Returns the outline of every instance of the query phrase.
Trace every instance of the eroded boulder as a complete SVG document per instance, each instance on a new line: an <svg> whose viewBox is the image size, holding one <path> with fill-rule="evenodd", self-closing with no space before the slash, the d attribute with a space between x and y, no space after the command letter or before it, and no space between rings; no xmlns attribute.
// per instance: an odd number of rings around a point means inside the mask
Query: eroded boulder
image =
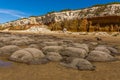
<svg viewBox="0 0 120 80"><path fill-rule="evenodd" d="M100 51L102 51L110 54L113 55L119 54L119 51L115 48L114 47L101 45L101 46L96 47L95 50Z"/></svg>
<svg viewBox="0 0 120 80"><path fill-rule="evenodd" d="M58 53L54 52L49 52L48 54L47 52L46 58L50 60L51 61L58 61L62 60L62 56Z"/></svg>
<svg viewBox="0 0 120 80"><path fill-rule="evenodd" d="M34 44L36 42L32 39L22 37L20 40L14 40L9 43L13 45L22 46L32 44Z"/></svg>
<svg viewBox="0 0 120 80"><path fill-rule="evenodd" d="M71 63L62 63L60 64L66 67L80 70L95 70L95 66L93 66L90 62L85 59L78 58L74 58L76 59L73 59Z"/></svg>
<svg viewBox="0 0 120 80"><path fill-rule="evenodd" d="M89 52L89 48L87 44L83 44L75 43L72 45L77 48L81 48L87 50L85 51Z"/></svg>
<svg viewBox="0 0 120 80"><path fill-rule="evenodd" d="M101 51L94 50L93 52L92 50L86 58L87 60L92 61L115 61L117 59L109 54L109 53Z"/></svg>
<svg viewBox="0 0 120 80"><path fill-rule="evenodd" d="M73 57L85 58L88 54L88 53L85 49L72 47L66 47L66 48L60 51L60 53L62 56Z"/></svg>
<svg viewBox="0 0 120 80"><path fill-rule="evenodd" d="M15 52L10 56L10 60L19 62L28 63L34 61L40 61L38 60L45 57L45 56L41 50L34 48L24 48L26 49L19 50Z"/></svg>
<svg viewBox="0 0 120 80"><path fill-rule="evenodd" d="M106 46L99 46L95 48L95 50L105 52L111 54L111 51L110 53L109 48L108 50Z"/></svg>
<svg viewBox="0 0 120 80"><path fill-rule="evenodd" d="M20 49L18 46L14 45L6 45L8 46L1 47L0 50L0 55L10 55L14 52Z"/></svg>
<svg viewBox="0 0 120 80"><path fill-rule="evenodd" d="M48 52L58 52L62 49L64 48L61 46L47 46L43 48L43 51L46 55Z"/></svg>
<svg viewBox="0 0 120 80"><path fill-rule="evenodd" d="M107 47L107 49L112 53L110 54L117 55L115 54L120 54L120 53L116 48L112 47Z"/></svg>

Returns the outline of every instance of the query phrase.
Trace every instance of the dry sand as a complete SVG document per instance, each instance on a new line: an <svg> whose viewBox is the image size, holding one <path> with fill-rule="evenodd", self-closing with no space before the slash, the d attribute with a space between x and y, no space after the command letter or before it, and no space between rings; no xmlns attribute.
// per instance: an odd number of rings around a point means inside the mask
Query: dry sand
<svg viewBox="0 0 120 80"><path fill-rule="evenodd" d="M10 66L6 67L0 67L0 80L120 80L120 61L115 61L117 62L94 62L92 63L96 66L96 70L94 71L80 71L68 68L62 67L64 66L59 65L59 63L55 62L51 62L47 64L37 65L29 65L25 64L12 62L14 63ZM83 36L85 35L78 36L72 35L74 36L64 35L60 35L59 34L59 38L68 38L72 39L77 42L81 41L83 39L89 39L91 41L96 41L94 37L92 36ZM103 43L116 46L116 45L120 45L120 37L102 37L103 41ZM0 59L4 61L9 61L5 58L7 57L0 57ZM54 35L54 36L58 36L58 35Z"/></svg>

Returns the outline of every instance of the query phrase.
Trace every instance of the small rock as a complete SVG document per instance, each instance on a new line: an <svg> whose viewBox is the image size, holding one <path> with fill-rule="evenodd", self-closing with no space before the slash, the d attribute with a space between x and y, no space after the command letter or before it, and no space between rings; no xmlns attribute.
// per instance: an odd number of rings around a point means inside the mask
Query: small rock
<svg viewBox="0 0 120 80"><path fill-rule="evenodd" d="M97 41L101 41L103 40L99 37L95 37Z"/></svg>

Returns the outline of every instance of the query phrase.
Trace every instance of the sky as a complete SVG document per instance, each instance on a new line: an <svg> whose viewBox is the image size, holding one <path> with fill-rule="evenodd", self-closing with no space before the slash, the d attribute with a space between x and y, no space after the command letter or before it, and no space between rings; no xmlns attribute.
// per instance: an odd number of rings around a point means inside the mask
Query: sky
<svg viewBox="0 0 120 80"><path fill-rule="evenodd" d="M120 2L120 0L0 0L0 23L3 23L14 20L21 18L32 16L36 16L43 15L49 12L54 11L59 11L65 9L77 9L86 8L96 4L103 4L113 2Z"/></svg>

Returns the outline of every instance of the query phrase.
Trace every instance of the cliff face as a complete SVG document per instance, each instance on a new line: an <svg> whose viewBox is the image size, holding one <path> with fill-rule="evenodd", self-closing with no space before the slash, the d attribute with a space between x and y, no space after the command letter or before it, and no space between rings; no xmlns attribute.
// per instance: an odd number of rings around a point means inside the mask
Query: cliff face
<svg viewBox="0 0 120 80"><path fill-rule="evenodd" d="M75 19L88 18L106 16L113 16L117 15L115 16L120 16L120 4L110 4L112 5L99 6L87 8L79 10L75 10L69 11L59 12L47 14L43 16L31 17L25 19L21 19L14 21L8 22L0 25L3 27L18 26L33 25L49 24L49 23L53 22L57 22L67 20Z"/></svg>

